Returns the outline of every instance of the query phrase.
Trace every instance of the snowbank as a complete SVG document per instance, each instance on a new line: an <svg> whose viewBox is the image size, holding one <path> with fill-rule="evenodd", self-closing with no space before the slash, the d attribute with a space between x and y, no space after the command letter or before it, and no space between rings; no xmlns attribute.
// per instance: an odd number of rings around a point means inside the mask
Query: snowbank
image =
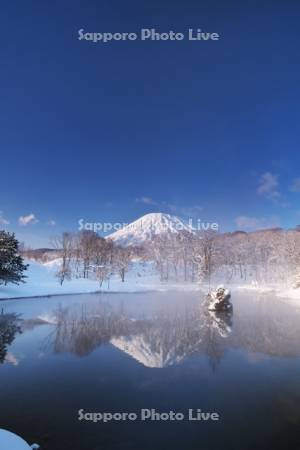
<svg viewBox="0 0 300 450"><path fill-rule="evenodd" d="M70 281L66 280L61 287L55 275L60 263L59 258L50 262L44 264L33 261L25 261L30 264L27 273L26 283L18 285L0 285L0 299L31 297L74 294L104 292L129 292L162 291L174 290L179 291L198 291L209 292L209 286L195 283L174 282L161 282L153 264L149 263L134 262L130 270L126 275L124 284L117 275L112 276L109 282L105 281L101 287L98 281L90 279L74 278ZM273 285L259 286L254 283L250 284L248 283L242 284L236 283L226 284L233 292L239 290L245 290L263 294L272 292L274 296L300 302L300 289L295 289L278 285Z"/></svg>
<svg viewBox="0 0 300 450"><path fill-rule="evenodd" d="M112 276L109 282L104 282L101 287L98 281L89 279L78 278L74 278L70 281L66 280L61 287L55 274L60 263L59 260L54 260L44 264L33 261L25 261L30 265L25 275L27 276L26 283L18 285L9 284L8 286L0 285L0 299L44 296L104 292L139 292L155 290L162 291L171 290L199 290L199 285L190 283L164 283L160 282L159 277L154 269L152 264L144 264L137 262L133 264L131 270L126 274L124 284L117 275Z"/></svg>
<svg viewBox="0 0 300 450"><path fill-rule="evenodd" d="M272 285L260 286L253 284L246 284L238 286L234 285L230 288L233 290L240 290L251 291L262 294L271 294L278 298L287 300L292 301L298 301L300 304L300 288L296 289L282 286L283 285Z"/></svg>

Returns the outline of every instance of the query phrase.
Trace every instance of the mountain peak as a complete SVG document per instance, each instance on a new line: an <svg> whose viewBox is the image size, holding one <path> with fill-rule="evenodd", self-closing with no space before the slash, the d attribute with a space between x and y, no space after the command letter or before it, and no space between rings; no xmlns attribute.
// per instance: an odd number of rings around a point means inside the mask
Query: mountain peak
<svg viewBox="0 0 300 450"><path fill-rule="evenodd" d="M160 212L153 212L145 215L108 236L112 240L121 245L141 245L147 241L151 240L156 235L167 233L178 233L184 230L192 232L191 227L176 216Z"/></svg>

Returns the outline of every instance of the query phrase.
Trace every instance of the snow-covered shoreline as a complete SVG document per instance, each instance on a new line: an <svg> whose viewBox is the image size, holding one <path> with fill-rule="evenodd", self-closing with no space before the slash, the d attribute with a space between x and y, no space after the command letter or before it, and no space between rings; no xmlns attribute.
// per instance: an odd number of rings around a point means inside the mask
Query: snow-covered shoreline
<svg viewBox="0 0 300 450"><path fill-rule="evenodd" d="M6 300L32 298L48 297L64 295L74 295L108 293L137 293L175 291L186 292L198 291L204 293L209 290L209 286L196 283L186 282L160 282L158 274L150 266L136 263L126 275L125 282L122 282L117 275L112 276L110 280L103 283L101 287L97 280L78 278L64 281L63 285L60 285L55 275L57 268L57 263L54 261L44 264L33 261L29 261L30 265L28 270L26 283L18 285L14 285L0 286L0 301ZM246 284L232 283L227 286L234 292L242 290L259 294L272 294L278 298L289 300L300 301L300 289L292 289L281 285L259 286L255 284Z"/></svg>
<svg viewBox="0 0 300 450"><path fill-rule="evenodd" d="M65 280L61 286L55 276L57 265L55 261L49 263L43 264L33 261L28 261L30 264L27 273L26 283L18 285L10 284L6 286L0 286L0 300L45 297L64 295L107 293L133 293L155 291L198 291L200 286L196 283L168 283L159 281L159 275L147 265L135 264L127 274L124 283L117 275L113 275L109 281L104 281L101 287L97 280L80 278L72 278L72 280Z"/></svg>

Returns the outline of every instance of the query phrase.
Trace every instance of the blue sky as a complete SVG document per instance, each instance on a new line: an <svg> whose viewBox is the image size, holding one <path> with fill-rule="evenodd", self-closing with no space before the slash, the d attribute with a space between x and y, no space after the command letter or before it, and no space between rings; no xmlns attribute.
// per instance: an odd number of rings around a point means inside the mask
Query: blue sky
<svg viewBox="0 0 300 450"><path fill-rule="evenodd" d="M223 231L239 228L252 229L269 226L293 227L300 222L299 81L299 39L298 27L300 7L296 2L253 2L245 7L241 2L117 1L15 1L1 5L1 131L0 136L1 162L0 221L5 228L16 231L18 237L34 246L47 245L50 237L64 230L77 230L79 218L89 222L128 222L148 212L161 211L218 223ZM214 42L166 41L92 43L77 40L80 28L94 32L138 32L142 28L154 28L159 31L186 32L191 28L220 33L220 40Z"/></svg>

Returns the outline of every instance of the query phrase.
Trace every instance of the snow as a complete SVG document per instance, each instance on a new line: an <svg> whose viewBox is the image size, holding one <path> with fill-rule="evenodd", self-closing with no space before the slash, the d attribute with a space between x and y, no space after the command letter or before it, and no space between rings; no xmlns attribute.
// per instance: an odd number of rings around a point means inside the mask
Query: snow
<svg viewBox="0 0 300 450"><path fill-rule="evenodd" d="M111 339L110 343L120 350L124 352L146 367L153 368L161 368L173 365L178 363L184 358L178 356L167 353L165 356L162 346L158 346L158 349L153 348L153 342L147 342L142 334L141 336L123 336L116 338Z"/></svg>
<svg viewBox="0 0 300 450"><path fill-rule="evenodd" d="M61 287L55 274L60 264L60 259L56 259L50 262L42 263L34 261L24 261L30 265L26 273L26 283L18 285L10 284L6 286L0 284L0 299L47 296L102 292L128 292L167 291L201 291L206 292L210 291L210 286L206 284L199 285L198 283L169 281L170 282L161 282L153 263L149 262L145 263L135 260L131 266L130 271L126 274L124 284L118 275L114 275L110 278L109 282L105 281L101 287L98 281L92 279L74 278L70 280L65 280ZM236 282L226 283L226 287L230 288L232 291L241 290L246 290L261 293L273 293L274 296L300 302L300 288L294 289L286 285L259 285L256 283ZM50 323L54 318L48 317L42 317L40 319ZM216 287L222 280L214 280L211 287Z"/></svg>
<svg viewBox="0 0 300 450"><path fill-rule="evenodd" d="M90 279L78 278L74 278L71 280L65 280L61 287L55 275L60 263L59 258L50 262L44 264L34 261L24 261L30 265L26 273L27 277L26 282L19 285L9 284L6 286L0 284L0 299L31 297L42 296L76 294L102 292L140 292L156 290L158 291L177 290L198 290L199 286L195 283L166 283L160 282L159 277L152 263L140 263L138 260L133 263L130 271L126 274L124 284L118 275L113 275L109 281L104 282L101 288L98 281Z"/></svg>
<svg viewBox="0 0 300 450"><path fill-rule="evenodd" d="M15 434L6 430L2 429L0 429L0 448L4 450L4 449L9 450L30 450L37 449L40 447L36 444L32 444L34 445L30 446L21 438Z"/></svg>
<svg viewBox="0 0 300 450"><path fill-rule="evenodd" d="M143 216L142 217L108 236L108 238L114 240L117 244L126 246L129 245L140 245L147 241L151 240L153 236L168 232L177 233L183 230L193 232L191 226L185 223L180 219L173 215L161 213L151 213Z"/></svg>

